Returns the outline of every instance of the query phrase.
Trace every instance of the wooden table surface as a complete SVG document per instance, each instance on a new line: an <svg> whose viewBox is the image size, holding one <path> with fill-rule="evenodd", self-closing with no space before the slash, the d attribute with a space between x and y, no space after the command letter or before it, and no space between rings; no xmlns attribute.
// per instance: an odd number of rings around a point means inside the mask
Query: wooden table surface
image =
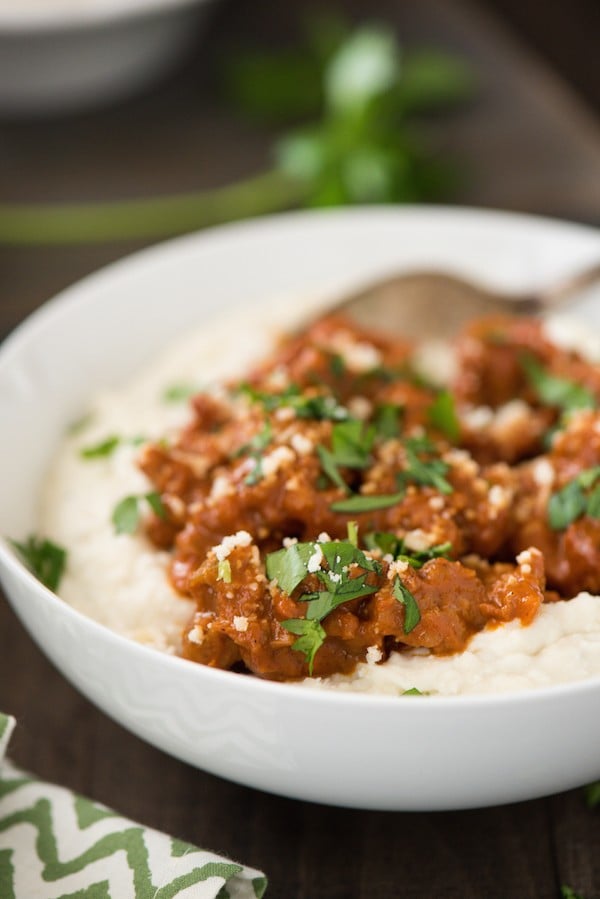
<svg viewBox="0 0 600 899"><path fill-rule="evenodd" d="M561 884L568 884L587 899L600 896L600 812L587 809L580 790L530 802L482 810L421 814L385 813L343 810L278 798L220 780L176 761L137 739L95 709L56 672L30 640L5 602L0 599L0 707L20 720L10 751L16 762L46 778L78 790L142 822L263 869L270 878L269 896L326 899L357 897L455 897L459 899L558 898ZM219 100L208 75L209 63L232 36L275 43L289 32L303 5L299 0L272 9L268 0L255 0L251 8L239 0L223 0L198 43L194 58L163 85L119 107L53 121L0 121L0 198L14 200L117 198L216 185L263 167L272 134L235 119ZM367 15L394 23L407 44L432 44L461 51L477 65L480 81L479 96L456 115L435 125L437 142L466 160L469 176L459 199L463 203L544 213L596 224L600 223L600 141L597 122L567 88L475 1L422 0L400 4L391 0L372 0ZM42 248L0 248L0 337L52 294L96 268L142 245L124 243L82 247ZM368 5L349 0L343 6L354 16Z"/></svg>

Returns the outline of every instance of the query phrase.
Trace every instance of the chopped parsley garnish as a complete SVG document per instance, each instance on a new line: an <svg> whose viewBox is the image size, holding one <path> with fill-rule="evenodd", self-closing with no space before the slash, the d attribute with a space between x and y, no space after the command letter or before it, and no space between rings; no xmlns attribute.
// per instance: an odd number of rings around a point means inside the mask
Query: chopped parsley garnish
<svg viewBox="0 0 600 899"><path fill-rule="evenodd" d="M67 557L67 551L50 540L31 536L24 542L13 540L9 541L24 563L43 585L54 592L58 587L66 565Z"/></svg>
<svg viewBox="0 0 600 899"><path fill-rule="evenodd" d="M338 353L331 355L330 360L330 370L332 375L336 378L343 378L346 373L346 364L344 358Z"/></svg>
<svg viewBox="0 0 600 899"><path fill-rule="evenodd" d="M288 407L294 410L297 417L305 419L342 421L349 417L348 410L338 402L332 394L322 394L306 395L302 393L298 385L292 384L280 393L270 393L258 390L247 384L241 384L235 392L247 397L251 402L260 403L267 412L272 412L280 408Z"/></svg>
<svg viewBox="0 0 600 899"><path fill-rule="evenodd" d="M453 489L444 476L450 467L440 458L423 459L418 455L422 453L430 455L435 451L435 445L425 437L407 439L404 444L406 455L407 465L404 471L398 473L397 479L400 490L394 493L381 495L357 494L331 504L331 508L334 512L353 514L392 507L403 499L407 482L412 481L420 485L433 486L442 493L451 493ZM332 434L332 451L319 444L317 450L323 471L331 481L347 493L352 492L340 474L339 467L362 469L368 466L372 447L376 436L376 428L353 419L333 426Z"/></svg>
<svg viewBox="0 0 600 899"><path fill-rule="evenodd" d="M422 696L427 694L415 687L413 687L403 691L402 695L406 696L415 695Z"/></svg>
<svg viewBox="0 0 600 899"><path fill-rule="evenodd" d="M262 454L272 440L272 428L269 422L266 422L261 431L254 436L251 441L239 449L234 455L237 456L247 453L254 461L254 466L250 472L245 478L244 483L250 486L257 484L262 479L264 475L262 467Z"/></svg>
<svg viewBox="0 0 600 899"><path fill-rule="evenodd" d="M188 401L193 396L199 392L200 388L196 385L188 383L178 383L170 386L165 389L162 394L162 401L166 403L180 403Z"/></svg>
<svg viewBox="0 0 600 899"><path fill-rule="evenodd" d="M128 444L134 446L138 446L143 443L148 439L141 435L130 438L123 438L117 435L111 435L98 443L85 447L80 450L81 457L88 459L102 458L111 456L119 446Z"/></svg>
<svg viewBox="0 0 600 899"><path fill-rule="evenodd" d="M342 477L338 469L333 453L320 443L316 448L324 475L334 484L346 493L350 493L350 489ZM327 481L325 480L323 485L327 486Z"/></svg>
<svg viewBox="0 0 600 899"><path fill-rule="evenodd" d="M315 655L325 641L326 633L318 620L298 619L287 619L282 622L282 626L292 634L298 635L298 639L293 644L292 649L303 653L308 663L309 672L312 676Z"/></svg>
<svg viewBox="0 0 600 899"><path fill-rule="evenodd" d="M548 522L552 530L562 530L583 515L587 515L594 518L600 518L600 484L595 483L600 480L600 465L583 471L550 497L547 508Z"/></svg>
<svg viewBox="0 0 600 899"><path fill-rule="evenodd" d="M404 445L406 456L407 467L396 476L400 485L404 485L407 481L411 481L419 485L435 487L440 493L447 494L454 492L451 484L446 480L445 476L449 469L449 465L439 458L430 458L424 459L420 458L420 454L430 455L435 452L435 446L426 438L410 438L405 441Z"/></svg>
<svg viewBox="0 0 600 899"><path fill-rule="evenodd" d="M288 547L271 553L266 556L266 572L269 580L275 580L282 591L290 595L308 574L308 560L314 555L316 543L295 543Z"/></svg>
<svg viewBox="0 0 600 899"><path fill-rule="evenodd" d="M98 443L81 449L80 454L83 458L90 459L110 456L121 442L121 438L116 435L112 435Z"/></svg>
<svg viewBox="0 0 600 899"><path fill-rule="evenodd" d="M336 463L341 466L360 469L366 468L369 464L371 451L374 443L376 434L375 427L356 419L349 419L332 426L332 450Z"/></svg>
<svg viewBox="0 0 600 899"><path fill-rule="evenodd" d="M380 495L370 494L365 494L355 495L346 499L332 503L331 509L336 512L348 514L354 514L373 511L392 507L400 502L405 497L405 491L403 490L392 494L384 494Z"/></svg>
<svg viewBox="0 0 600 899"><path fill-rule="evenodd" d="M460 436L460 423L457 414L453 395L448 391L443 390L439 393L427 411L428 418L431 425L440 431L452 442L457 442Z"/></svg>
<svg viewBox="0 0 600 899"><path fill-rule="evenodd" d="M600 484L597 484L593 490L588 496L587 501L587 514L589 517L599 519L600 517Z"/></svg>
<svg viewBox="0 0 600 899"><path fill-rule="evenodd" d="M331 437L331 451L319 443L317 450L323 471L332 482L346 492L350 489L340 474L339 467L362 469L367 467L371 458L370 454L376 437L376 431L374 425L368 425L357 419L351 418L333 425Z"/></svg>
<svg viewBox="0 0 600 899"><path fill-rule="evenodd" d="M405 615L403 629L405 634L409 634L417 625L421 619L419 608L415 598L413 595L397 576L394 581L393 590L393 596L405 607Z"/></svg>
<svg viewBox="0 0 600 899"><path fill-rule="evenodd" d="M548 406L556 407L564 411L586 408L594 408L596 404L595 396L588 388L569 379L551 374L532 355L524 355L520 360L530 385L536 393L541 403Z"/></svg>
<svg viewBox="0 0 600 899"><path fill-rule="evenodd" d="M421 568L426 562L436 558L448 558L452 548L452 543L448 542L435 545L425 550L414 550L407 547L403 539L390 532L374 532L365 535L365 544L369 550L379 549L383 555L391 555L394 560L401 560L406 562L415 569Z"/></svg>
<svg viewBox="0 0 600 899"><path fill-rule="evenodd" d="M305 654L311 675L316 653L327 636L319 623L338 606L351 600L364 597L376 592L377 587L365 583L369 572L381 573L381 566L348 541L328 541L321 543L297 543L278 551L268 554L266 558L266 570L269 580L276 580L280 589L290 594L310 575L315 575L323 589L302 594L297 600L308 603L305 619L289 619L281 623L285 628L301 638L294 643L292 648ZM353 576L357 567L363 570L361 575Z"/></svg>
<svg viewBox="0 0 600 899"><path fill-rule="evenodd" d="M148 504L154 513L160 518L164 518L166 514L164 506L158 493L154 492L137 495L130 495L123 498L115 507L112 514L112 522L117 534L132 534L137 530L142 512L142 508L144 501Z"/></svg>
<svg viewBox="0 0 600 899"><path fill-rule="evenodd" d="M392 439L398 437L401 432L401 426L403 411L402 407L394 403L383 403L376 407L374 418L374 424L378 435L383 439Z"/></svg>

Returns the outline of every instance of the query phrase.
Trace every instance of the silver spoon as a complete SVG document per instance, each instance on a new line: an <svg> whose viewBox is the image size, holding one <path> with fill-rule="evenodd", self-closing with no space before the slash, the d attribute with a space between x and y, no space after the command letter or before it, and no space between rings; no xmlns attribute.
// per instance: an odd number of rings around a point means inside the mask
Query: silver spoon
<svg viewBox="0 0 600 899"><path fill-rule="evenodd" d="M327 308L329 312L348 315L361 324L410 337L443 338L453 334L470 319L489 314L528 315L544 313L561 308L576 300L583 290L600 281L600 262L562 280L530 293L505 293L497 292L457 276L435 271L410 271L382 278L346 294Z"/></svg>

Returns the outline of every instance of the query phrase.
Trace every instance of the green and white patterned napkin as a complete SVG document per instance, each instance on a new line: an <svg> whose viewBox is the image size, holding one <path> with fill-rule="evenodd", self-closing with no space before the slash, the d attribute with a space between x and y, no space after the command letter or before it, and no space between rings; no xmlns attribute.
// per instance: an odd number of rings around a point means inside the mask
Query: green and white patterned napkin
<svg viewBox="0 0 600 899"><path fill-rule="evenodd" d="M135 823L102 806L60 787L40 781L14 767L4 756L15 719L0 714L0 899L261 899L268 883L262 873Z"/></svg>

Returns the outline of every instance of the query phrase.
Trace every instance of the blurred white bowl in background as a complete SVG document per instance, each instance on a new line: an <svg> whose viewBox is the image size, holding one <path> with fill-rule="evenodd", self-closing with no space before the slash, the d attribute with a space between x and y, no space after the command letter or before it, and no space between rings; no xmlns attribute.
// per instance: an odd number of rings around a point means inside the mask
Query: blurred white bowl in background
<svg viewBox="0 0 600 899"><path fill-rule="evenodd" d="M183 54L196 36L198 23L205 13L209 0L0 0L0 112L15 114L61 112L112 101L134 93L163 75Z"/></svg>

